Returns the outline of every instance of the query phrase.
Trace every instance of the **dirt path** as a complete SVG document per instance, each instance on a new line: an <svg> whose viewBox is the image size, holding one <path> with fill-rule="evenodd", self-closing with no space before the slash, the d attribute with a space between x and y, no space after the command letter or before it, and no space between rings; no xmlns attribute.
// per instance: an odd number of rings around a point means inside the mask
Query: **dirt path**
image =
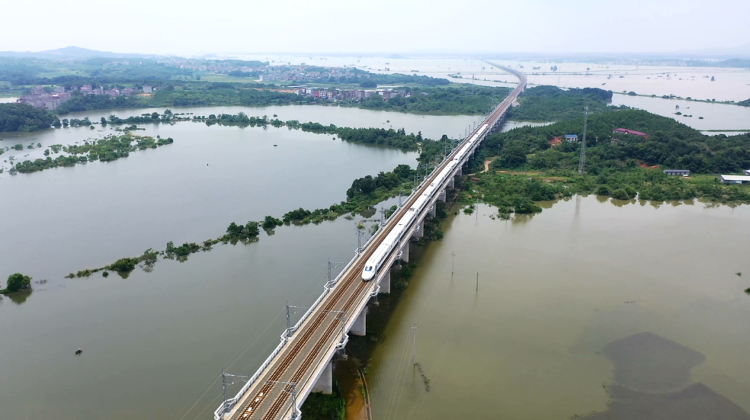
<svg viewBox="0 0 750 420"><path fill-rule="evenodd" d="M484 170L480 172L482 173L490 171L489 170L489 166L491 162L498 158L497 155L496 157L492 157L489 159L484 161Z"/></svg>

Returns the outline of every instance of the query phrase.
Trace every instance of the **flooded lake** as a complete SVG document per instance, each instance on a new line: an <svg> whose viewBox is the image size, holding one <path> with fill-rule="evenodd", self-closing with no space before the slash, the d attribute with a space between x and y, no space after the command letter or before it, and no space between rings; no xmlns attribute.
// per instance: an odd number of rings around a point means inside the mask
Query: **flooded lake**
<svg viewBox="0 0 750 420"><path fill-rule="evenodd" d="M317 226L279 227L271 237L262 232L258 243L216 246L213 251L191 255L186 263L160 259L150 274L138 268L125 280L117 275L61 280L63 274L164 246L220 236L230 223L281 215L291 209L323 207L342 200L353 179L415 162L416 153L333 141L329 136L272 128L242 128L180 123L170 125L145 125L141 134L175 138L175 144L131 154L127 159L0 177L3 276L19 270L39 281L31 295L0 298L0 352L4 368L0 380L0 418L114 419L207 419L220 402L220 370L240 375L252 374L276 344L285 325L284 303L306 307L321 293L327 260L348 262L357 243L354 220L340 219ZM545 205L544 213L507 222L488 219L495 210L483 205L477 215L460 214L444 224L445 239L429 246L375 348L368 374L375 418L563 419L629 410L611 402L624 395L639 404L664 406L661 395L699 395L750 412L750 368L745 357L750 344L750 298L741 291L750 286L750 264L745 252L750 226L750 206L669 205L611 204L593 196ZM226 107L172 108L173 112L237 113L357 127L404 128L431 138L460 136L476 116L433 117L335 107L287 106L260 108ZM699 129L744 129L745 111L740 107L617 95L614 100L674 117L675 105L688 106ZM71 128L30 134L2 135L2 146L23 143L23 152L10 151L0 156L37 157L44 149L26 149L27 144L66 144L113 132ZM421 68L447 75L458 69L481 70L481 61L457 59L446 64L426 60ZM412 325L417 323L417 358L430 382L430 392L411 365ZM655 361L674 361L662 382L646 368ZM160 109L88 112L89 117L137 115ZM415 62L400 61L390 69L411 67ZM451 279L451 252L455 252L455 271Z"/></svg>
<svg viewBox="0 0 750 420"><path fill-rule="evenodd" d="M57 277L89 267L100 266L121 257L139 255L147 248L164 249L166 242L197 242L220 236L231 221L243 223L270 215L277 217L300 206L309 209L326 207L346 199L345 193L354 179L391 170L399 164L415 165L417 153L332 140L332 136L315 134L284 128L247 128L211 126L199 123L183 122L174 125L148 124L136 134L174 138L175 143L157 149L132 153L128 158L106 163L99 162L14 176L8 174L10 155L18 161L43 157L43 150L54 144L72 144L88 138L114 133L112 127L95 130L77 127L33 133L3 135L2 146L22 143L23 151L9 150L2 156L5 173L0 176L0 196L17 204L0 209L3 220L14 220L3 228L3 237L16 239L3 242L0 252L0 266L10 273L20 271L39 279ZM298 106L261 108L186 108L178 111L200 114L246 112L251 115L277 115L281 118L357 127L383 126L388 120L415 133L422 127L424 136L437 138L456 129L472 123L476 117L466 116L436 117L332 107ZM138 115L152 110L114 111L119 116ZM110 111L86 113L93 120L109 115ZM27 145L41 143L42 148L28 149Z"/></svg>
<svg viewBox="0 0 750 420"><path fill-rule="evenodd" d="M272 237L262 233L259 242L246 245L219 245L209 252L194 254L184 263L167 260L159 260L150 274L137 267L126 280L113 273L106 279L99 272L89 278L51 280L45 284L34 284L35 291L26 300L22 297L0 298L0 355L4 365L0 381L0 419L53 418L63 420L103 418L117 420L209 419L220 402L221 389L220 370L240 375L252 374L277 344L285 325L285 302L302 307L309 306L324 289L327 261L349 261L357 245L354 222L341 218L336 221L302 227L280 227ZM44 266L53 256L40 253L36 264ZM108 240L115 243L128 239L117 237ZM73 354L77 348L83 348L80 357ZM66 248L65 243L57 243L58 248Z"/></svg>
<svg viewBox="0 0 750 420"><path fill-rule="evenodd" d="M685 124L700 130L750 130L750 107L661 99L662 95L673 95L700 100L739 101L750 99L750 70L737 68L686 67L664 66L642 66L618 64L549 62L490 59L490 62L515 68L526 73L530 87L538 85L551 85L563 88L599 88L619 93L633 91L641 95L657 95L657 98L614 95L613 105L625 105L645 110L663 116L672 117ZM492 86L515 86L517 79L479 59L439 58L332 57L257 56L253 59L298 63L303 62L329 66L340 65L357 66L372 72L388 73L417 74L449 79L453 82ZM693 117L674 116L676 104L680 106L680 111ZM558 71L552 71L551 66L557 66Z"/></svg>
<svg viewBox="0 0 750 420"><path fill-rule="evenodd" d="M444 239L429 246L380 338L370 364L368 377L375 418L565 419L600 412L603 419L614 396L631 389L645 394L679 391L695 383L728 400L730 405L750 413L750 366L745 357L750 344L750 297L743 292L750 280L734 273L750 273L750 261L745 255L750 226L750 206L709 208L702 204L672 206L611 203L591 196L548 205L542 214L505 221L488 219L497 210L481 205L478 215L460 214L447 222ZM417 324L416 357L429 381L429 392L411 362L414 338L410 326ZM451 276L452 254L455 251L455 274ZM638 334L648 334L637 343ZM665 402L650 402L658 408Z"/></svg>

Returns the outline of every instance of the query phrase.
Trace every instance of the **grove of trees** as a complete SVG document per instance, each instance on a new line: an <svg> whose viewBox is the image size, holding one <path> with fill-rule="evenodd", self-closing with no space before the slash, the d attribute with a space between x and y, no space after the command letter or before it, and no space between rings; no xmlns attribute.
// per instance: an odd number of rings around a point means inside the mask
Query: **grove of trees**
<svg viewBox="0 0 750 420"><path fill-rule="evenodd" d="M54 115L47 111L42 109L36 108L30 105L21 103L7 103L5 104L0 104L0 132L28 132L41 130L51 128L52 125L56 123L57 119Z"/></svg>

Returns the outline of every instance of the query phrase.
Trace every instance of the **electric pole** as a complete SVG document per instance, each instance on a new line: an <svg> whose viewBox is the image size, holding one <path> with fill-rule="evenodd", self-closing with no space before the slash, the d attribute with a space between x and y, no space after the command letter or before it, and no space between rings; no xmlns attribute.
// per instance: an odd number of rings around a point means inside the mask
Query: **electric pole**
<svg viewBox="0 0 750 420"><path fill-rule="evenodd" d="M416 364L416 339L418 327L414 324L411 328L414 333L413 340L413 364L417 365Z"/></svg>
<svg viewBox="0 0 750 420"><path fill-rule="evenodd" d="M227 404L227 392L228 386L234 385L236 383L241 381L244 382L249 378L245 376L234 375L228 374L222 369L222 381L223 403L223 410L224 417L229 411L229 407ZM239 378L231 383L227 383L227 376L237 378Z"/></svg>
<svg viewBox="0 0 750 420"><path fill-rule="evenodd" d="M452 258L451 265L452 272L451 270L452 279L453 279L454 269L454 263L455 253L453 250L451 253Z"/></svg>
<svg viewBox="0 0 750 420"><path fill-rule="evenodd" d="M585 167L585 153L586 145L587 123L588 108L587 105L584 109L584 126L583 135L580 152L580 156L578 172L579 175L583 175Z"/></svg>
<svg viewBox="0 0 750 420"><path fill-rule="evenodd" d="M357 235L358 246L357 249L357 254L359 254L360 253L362 248L361 243L362 234L362 229L359 229L359 227L356 227Z"/></svg>
<svg viewBox="0 0 750 420"><path fill-rule="evenodd" d="M223 412L225 415L228 411L228 408L226 404L227 398L227 390L226 375L222 367L222 374L221 372L222 380L223 400Z"/></svg>

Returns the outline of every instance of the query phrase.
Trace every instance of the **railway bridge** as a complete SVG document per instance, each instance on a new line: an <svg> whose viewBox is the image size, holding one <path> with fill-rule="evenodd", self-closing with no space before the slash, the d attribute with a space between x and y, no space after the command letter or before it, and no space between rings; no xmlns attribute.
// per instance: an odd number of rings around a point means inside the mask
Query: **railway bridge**
<svg viewBox="0 0 750 420"><path fill-rule="evenodd" d="M518 77L519 85L426 177L399 208L390 216L364 246L357 250L354 257L336 278L327 283L322 294L294 326L284 331L279 344L256 372L233 398L225 399L214 413L214 420L252 420L301 419L300 407L310 392L332 392L332 357L347 345L349 334L362 336L366 334L367 303L379 293L390 293L390 267L403 261L409 262L409 241L423 236L425 217L435 215L436 202L445 200L447 188L453 188L454 177L462 175L462 167L473 154L476 148L487 135L499 130L508 109L527 84L525 75L511 68L496 66ZM372 280L362 281L363 271L375 257L378 261Z"/></svg>

